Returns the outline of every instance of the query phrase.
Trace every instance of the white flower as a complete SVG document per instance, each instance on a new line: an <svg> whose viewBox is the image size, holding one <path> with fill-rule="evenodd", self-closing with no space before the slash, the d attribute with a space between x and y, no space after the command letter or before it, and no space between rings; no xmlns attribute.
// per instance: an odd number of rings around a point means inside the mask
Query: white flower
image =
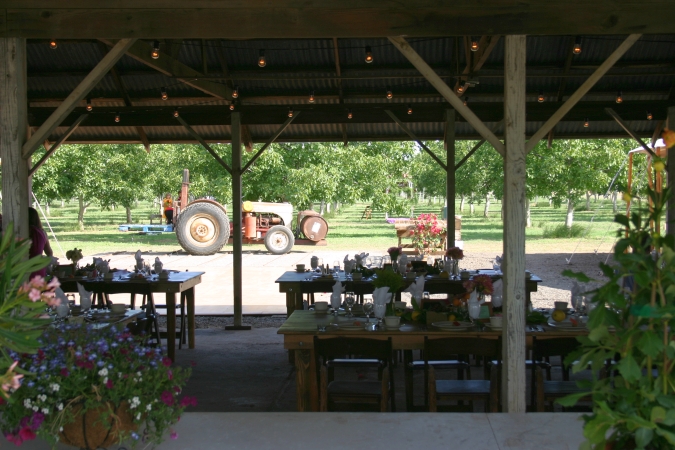
<svg viewBox="0 0 675 450"><path fill-rule="evenodd" d="M42 395L38 395L38 399L43 402L46 401L47 397L45 394L40 394Z"/></svg>
<svg viewBox="0 0 675 450"><path fill-rule="evenodd" d="M27 397L24 401L24 407L28 409L31 409L32 405L31 404L31 400L28 398Z"/></svg>
<svg viewBox="0 0 675 450"><path fill-rule="evenodd" d="M106 384L107 384L108 380L108 379L106 376L103 380L103 383Z"/></svg>
<svg viewBox="0 0 675 450"><path fill-rule="evenodd" d="M102 377L106 377L108 374L108 369L105 367L98 371L98 375Z"/></svg>
<svg viewBox="0 0 675 450"><path fill-rule="evenodd" d="M120 372L118 372L118 378L122 378L123 374Z"/></svg>
<svg viewBox="0 0 675 450"><path fill-rule="evenodd" d="M63 410L63 403L59 403L59 405L57 407L59 411Z"/></svg>
<svg viewBox="0 0 675 450"><path fill-rule="evenodd" d="M47 408L43 408L42 411L43 414L48 415L49 413L49 409Z"/></svg>
<svg viewBox="0 0 675 450"><path fill-rule="evenodd" d="M149 403L146 407L147 412L148 411L151 411L152 407L151 403L150 405Z"/></svg>
<svg viewBox="0 0 675 450"><path fill-rule="evenodd" d="M136 418L136 420L140 420L141 418L141 413L139 413L141 412L137 413Z"/></svg>
<svg viewBox="0 0 675 450"><path fill-rule="evenodd" d="M136 375L139 377L143 376L142 375L142 374L139 370Z"/></svg>
<svg viewBox="0 0 675 450"><path fill-rule="evenodd" d="M59 430L61 433L63 431L63 427L60 427Z"/></svg>
<svg viewBox="0 0 675 450"><path fill-rule="evenodd" d="M39 410L39 407L37 406L33 406L32 409L35 413L36 412Z"/></svg>
<svg viewBox="0 0 675 450"><path fill-rule="evenodd" d="M136 396L137 397L133 397L130 402L130 409L133 409L139 406L140 404L140 399Z"/></svg>
<svg viewBox="0 0 675 450"><path fill-rule="evenodd" d="M61 386L56 383L51 383L50 385L50 389L54 392L58 392Z"/></svg>

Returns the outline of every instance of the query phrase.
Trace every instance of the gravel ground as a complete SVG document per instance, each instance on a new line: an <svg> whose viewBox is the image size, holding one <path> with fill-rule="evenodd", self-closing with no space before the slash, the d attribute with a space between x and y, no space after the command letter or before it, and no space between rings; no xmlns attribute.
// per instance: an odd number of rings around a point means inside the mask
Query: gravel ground
<svg viewBox="0 0 675 450"><path fill-rule="evenodd" d="M245 316L243 320L244 324L252 326L254 328L279 328L284 322L287 317L278 315L280 316ZM233 317L229 316L196 316L195 321L196 325L196 329L223 328L228 325L233 325ZM166 328L166 321L165 317L159 317L159 324L160 328Z"/></svg>

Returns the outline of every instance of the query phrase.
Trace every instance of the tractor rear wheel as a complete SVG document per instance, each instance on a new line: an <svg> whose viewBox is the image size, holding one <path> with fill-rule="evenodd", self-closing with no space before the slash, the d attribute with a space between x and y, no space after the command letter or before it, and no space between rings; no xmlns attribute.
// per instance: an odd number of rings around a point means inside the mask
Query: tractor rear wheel
<svg viewBox="0 0 675 450"><path fill-rule="evenodd" d="M292 248L294 244L294 237L290 229L282 225L277 225L270 228L266 234L264 240L265 247L270 253L278 255L288 253Z"/></svg>
<svg viewBox="0 0 675 450"><path fill-rule="evenodd" d="M204 202L189 205L180 212L176 221L176 236L182 248L192 255L210 255L219 251L227 242L229 238L230 230L228 217L224 210L216 205Z"/></svg>

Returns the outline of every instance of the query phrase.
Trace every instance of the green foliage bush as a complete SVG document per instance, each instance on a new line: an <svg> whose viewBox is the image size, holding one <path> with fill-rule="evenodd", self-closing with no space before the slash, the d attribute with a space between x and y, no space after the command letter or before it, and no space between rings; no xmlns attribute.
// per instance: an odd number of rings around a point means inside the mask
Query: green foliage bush
<svg viewBox="0 0 675 450"><path fill-rule="evenodd" d="M582 236L585 233L586 229L584 226L577 224L573 224L572 227L568 227L564 224L560 224L553 226L545 225L543 231L543 238L559 239L564 238L574 238Z"/></svg>

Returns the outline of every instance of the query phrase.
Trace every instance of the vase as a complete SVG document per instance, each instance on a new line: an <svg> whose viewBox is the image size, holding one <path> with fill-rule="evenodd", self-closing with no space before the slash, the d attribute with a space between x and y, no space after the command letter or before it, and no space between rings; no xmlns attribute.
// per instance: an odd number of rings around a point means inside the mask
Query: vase
<svg viewBox="0 0 675 450"><path fill-rule="evenodd" d="M70 406L73 416L72 422L64 425L62 430L59 434L59 441L64 444L88 450L94 450L107 447L120 442L120 435L129 433L137 430L137 425L133 423L133 416L127 403L123 402L117 407L109 402L83 412L83 404L79 403ZM101 420L101 415L108 411L112 411L106 420Z"/></svg>
<svg viewBox="0 0 675 450"><path fill-rule="evenodd" d="M459 260L457 259L453 259L452 273L453 277L459 277L460 273Z"/></svg>

